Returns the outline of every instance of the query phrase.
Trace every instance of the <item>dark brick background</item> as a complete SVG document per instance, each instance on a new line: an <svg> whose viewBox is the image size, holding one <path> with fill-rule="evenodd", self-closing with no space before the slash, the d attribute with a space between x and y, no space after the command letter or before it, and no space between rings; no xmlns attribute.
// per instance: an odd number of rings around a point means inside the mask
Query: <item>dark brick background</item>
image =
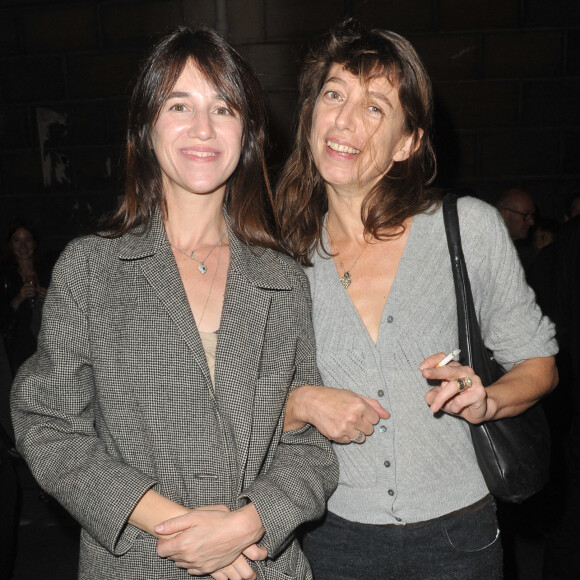
<svg viewBox="0 0 580 580"><path fill-rule="evenodd" d="M542 215L559 219L573 193L580 191L580 3L576 0L418 0L403 2L392 0L227 0L222 2L207 0L128 1L110 0L0 0L0 229L23 215L37 227L47 251L57 253L70 238L94 229L98 216L114 207L121 189L121 156L129 88L141 57L156 36L180 22L201 23L220 28L257 70L268 93L272 148L269 161L274 168L284 160L292 135L299 53L305 41L323 31L343 15L353 15L370 24L392 29L408 37L422 55L433 79L437 101L437 144L441 168L440 184L469 192L491 202L509 184L530 189ZM67 117L67 132L51 138L50 151L60 154L67 164L70 183L44 185L36 112L38 108L49 109Z"/></svg>

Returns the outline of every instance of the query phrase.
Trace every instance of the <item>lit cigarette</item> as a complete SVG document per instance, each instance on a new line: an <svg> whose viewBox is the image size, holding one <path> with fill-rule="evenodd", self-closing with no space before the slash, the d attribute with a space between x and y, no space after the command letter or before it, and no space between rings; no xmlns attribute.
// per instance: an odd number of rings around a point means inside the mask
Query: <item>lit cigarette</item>
<svg viewBox="0 0 580 580"><path fill-rule="evenodd" d="M436 365L436 367L442 367L446 365L458 355L461 351L461 349L455 349Z"/></svg>

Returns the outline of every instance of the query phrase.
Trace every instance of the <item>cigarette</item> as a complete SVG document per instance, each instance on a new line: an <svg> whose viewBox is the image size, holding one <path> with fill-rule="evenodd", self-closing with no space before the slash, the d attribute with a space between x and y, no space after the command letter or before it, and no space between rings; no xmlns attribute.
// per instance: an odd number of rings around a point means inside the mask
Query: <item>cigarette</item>
<svg viewBox="0 0 580 580"><path fill-rule="evenodd" d="M446 365L458 355L461 351L461 349L455 349L437 364L436 367L442 367Z"/></svg>

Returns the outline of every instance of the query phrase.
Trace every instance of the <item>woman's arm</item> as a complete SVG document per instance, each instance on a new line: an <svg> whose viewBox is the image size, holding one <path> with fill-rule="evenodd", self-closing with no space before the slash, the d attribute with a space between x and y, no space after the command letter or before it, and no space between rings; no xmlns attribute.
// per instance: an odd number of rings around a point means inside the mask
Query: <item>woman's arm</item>
<svg viewBox="0 0 580 580"><path fill-rule="evenodd" d="M95 370L93 365L88 318L88 300L94 281L89 265L91 256L85 239L72 243L65 249L55 269L50 292L44 307L43 324L37 351L22 367L14 382L11 395L12 413L17 445L39 484L60 502L95 539L114 554L121 555L131 548L139 533L138 529L127 525L127 518L144 494L157 483L154 478L111 454L96 430Z"/></svg>
<svg viewBox="0 0 580 580"><path fill-rule="evenodd" d="M484 388L474 370L453 362L442 368L433 368L444 354L433 355L422 362L420 368L425 378L443 381L425 395L432 411L442 410L457 414L474 423L515 415L524 411L556 386L558 378L553 355L558 351L554 337L554 325L543 315L536 302L534 293L528 286L517 254L500 215L484 202L470 198L459 199L458 206L463 247L475 305L485 345L492 350L497 361L510 370L495 383ZM473 385L459 394L456 379L465 377L472 379Z"/></svg>
<svg viewBox="0 0 580 580"><path fill-rule="evenodd" d="M483 386L480 379L470 367L451 363L444 367L435 367L443 357L443 353L428 358L419 366L425 379L441 380L441 385L428 391L425 398L432 412L445 411L462 417L473 424L516 415L524 411L557 386L558 374L554 357L532 358L515 365L497 381L487 387ZM472 386L459 393L457 379L467 377L472 380Z"/></svg>
<svg viewBox="0 0 580 580"><path fill-rule="evenodd" d="M537 402L555 388L558 383L558 373L554 357L531 358L515 366L495 383L487 388L488 402L488 412L485 420L492 420L519 414Z"/></svg>
<svg viewBox="0 0 580 580"><path fill-rule="evenodd" d="M138 502L131 513L128 522L140 529L158 538L168 538L155 531L155 527L159 524L168 519L188 514L191 510L172 501L150 488Z"/></svg>
<svg viewBox="0 0 580 580"><path fill-rule="evenodd" d="M384 409L377 400L362 396L346 389L341 389L323 386L304 385L293 390L288 398L284 426L285 432L302 428L307 424L311 424L321 433L330 440L340 443L351 443L355 438L357 443L363 443L367 435L372 434L375 425L382 419L390 418L389 412ZM363 433L363 437L359 437L359 431Z"/></svg>

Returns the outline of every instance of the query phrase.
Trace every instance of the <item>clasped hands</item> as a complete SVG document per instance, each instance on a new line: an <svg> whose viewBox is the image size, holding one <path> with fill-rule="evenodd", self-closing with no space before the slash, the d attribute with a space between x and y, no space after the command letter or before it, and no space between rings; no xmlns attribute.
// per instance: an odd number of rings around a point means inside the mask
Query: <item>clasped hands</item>
<svg viewBox="0 0 580 580"><path fill-rule="evenodd" d="M11 301L11 304L14 310L17 310L24 301L28 299L33 299L37 300L41 305L44 301L46 296L47 290L46 288L36 285L27 284L23 284L18 292Z"/></svg>
<svg viewBox="0 0 580 580"><path fill-rule="evenodd" d="M161 537L158 541L157 552L160 557L172 559L177 566L186 569L191 576L209 574L216 580L255 580L256 574L246 559L256 561L263 560L268 556L266 548L256 545L264 531L256 511L252 504L232 512L224 505L209 506L194 509L181 516L170 519L156 526L154 531Z"/></svg>

